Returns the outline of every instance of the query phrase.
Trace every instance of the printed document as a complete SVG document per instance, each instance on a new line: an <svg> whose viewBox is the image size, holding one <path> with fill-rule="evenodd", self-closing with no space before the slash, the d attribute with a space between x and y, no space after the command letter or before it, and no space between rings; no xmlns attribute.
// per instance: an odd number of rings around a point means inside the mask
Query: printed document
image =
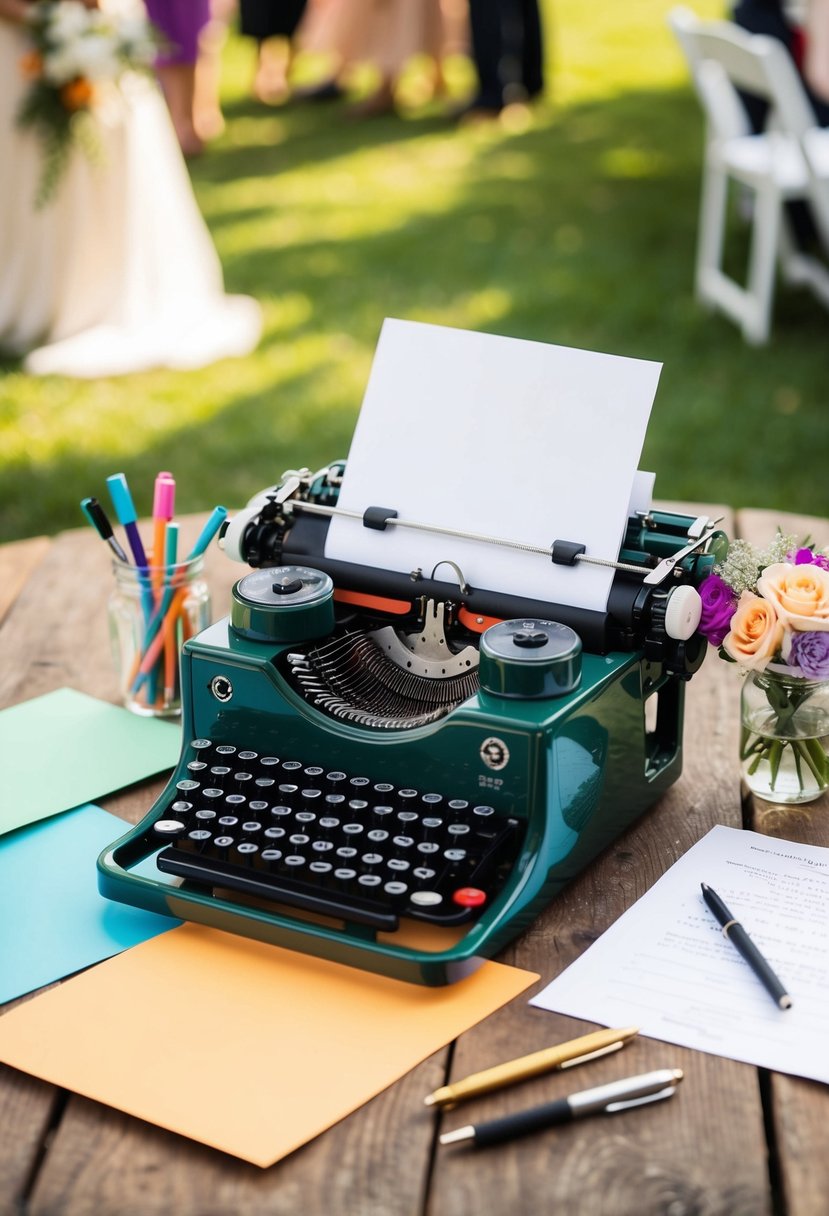
<svg viewBox="0 0 829 1216"><path fill-rule="evenodd" d="M612 1026L636 1025L650 1037L771 1069L829 1083L829 1015L829 850L718 825L685 854L639 901L616 921L596 943L530 1002L535 1006ZM715 889L778 975L794 1001L790 1010L779 1009L702 901L701 882Z"/></svg>

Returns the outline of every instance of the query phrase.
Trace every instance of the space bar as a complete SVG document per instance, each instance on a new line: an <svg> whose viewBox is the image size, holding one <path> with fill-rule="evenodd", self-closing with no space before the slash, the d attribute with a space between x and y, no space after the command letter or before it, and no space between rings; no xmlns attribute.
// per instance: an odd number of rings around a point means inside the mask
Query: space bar
<svg viewBox="0 0 829 1216"><path fill-rule="evenodd" d="M387 931L398 930L398 916L365 900L340 897L335 893L275 875L266 876L205 857L182 852L173 847L168 847L158 854L157 863L160 870L197 882L226 887L246 893Z"/></svg>

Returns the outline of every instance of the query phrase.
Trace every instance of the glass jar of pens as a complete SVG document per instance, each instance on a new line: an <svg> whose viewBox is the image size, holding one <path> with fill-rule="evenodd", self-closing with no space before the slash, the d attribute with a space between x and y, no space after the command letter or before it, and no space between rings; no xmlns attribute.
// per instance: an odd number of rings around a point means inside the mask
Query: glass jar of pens
<svg viewBox="0 0 829 1216"><path fill-rule="evenodd" d="M147 716L174 717L181 712L179 657L183 642L201 631L210 623L210 593L203 576L204 558L201 554L188 560L163 566L138 567L115 559L112 563L115 582L108 604L110 635L122 702L131 711Z"/></svg>

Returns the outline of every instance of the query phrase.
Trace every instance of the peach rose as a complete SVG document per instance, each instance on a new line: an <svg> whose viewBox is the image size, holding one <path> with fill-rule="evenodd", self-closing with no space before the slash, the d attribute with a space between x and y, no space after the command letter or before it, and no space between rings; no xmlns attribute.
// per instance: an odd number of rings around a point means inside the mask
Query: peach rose
<svg viewBox="0 0 829 1216"><path fill-rule="evenodd" d="M762 671L779 649L783 638L783 625L778 619L773 604L745 590L741 595L731 622L731 629L724 639L722 645L727 654L745 668Z"/></svg>
<svg viewBox="0 0 829 1216"><path fill-rule="evenodd" d="M93 98L94 92L92 85L86 78L79 77L63 86L60 91L61 102L68 111L76 111L88 108Z"/></svg>
<svg viewBox="0 0 829 1216"><path fill-rule="evenodd" d="M774 606L778 618L787 627L801 631L829 631L829 572L816 564L801 564L777 563L766 568L758 581L758 592Z"/></svg>

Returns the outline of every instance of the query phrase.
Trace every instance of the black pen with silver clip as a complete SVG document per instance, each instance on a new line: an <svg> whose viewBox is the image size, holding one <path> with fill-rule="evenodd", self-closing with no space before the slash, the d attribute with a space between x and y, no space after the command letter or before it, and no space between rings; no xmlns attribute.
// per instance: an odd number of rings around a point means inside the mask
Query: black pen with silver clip
<svg viewBox="0 0 829 1216"><path fill-rule="evenodd" d="M445 1145L471 1140L476 1147L483 1147L511 1139L591 1114L613 1114L671 1097L684 1076L681 1069L661 1069L579 1092L558 1100L479 1125L468 1125L441 1135L440 1143Z"/></svg>

